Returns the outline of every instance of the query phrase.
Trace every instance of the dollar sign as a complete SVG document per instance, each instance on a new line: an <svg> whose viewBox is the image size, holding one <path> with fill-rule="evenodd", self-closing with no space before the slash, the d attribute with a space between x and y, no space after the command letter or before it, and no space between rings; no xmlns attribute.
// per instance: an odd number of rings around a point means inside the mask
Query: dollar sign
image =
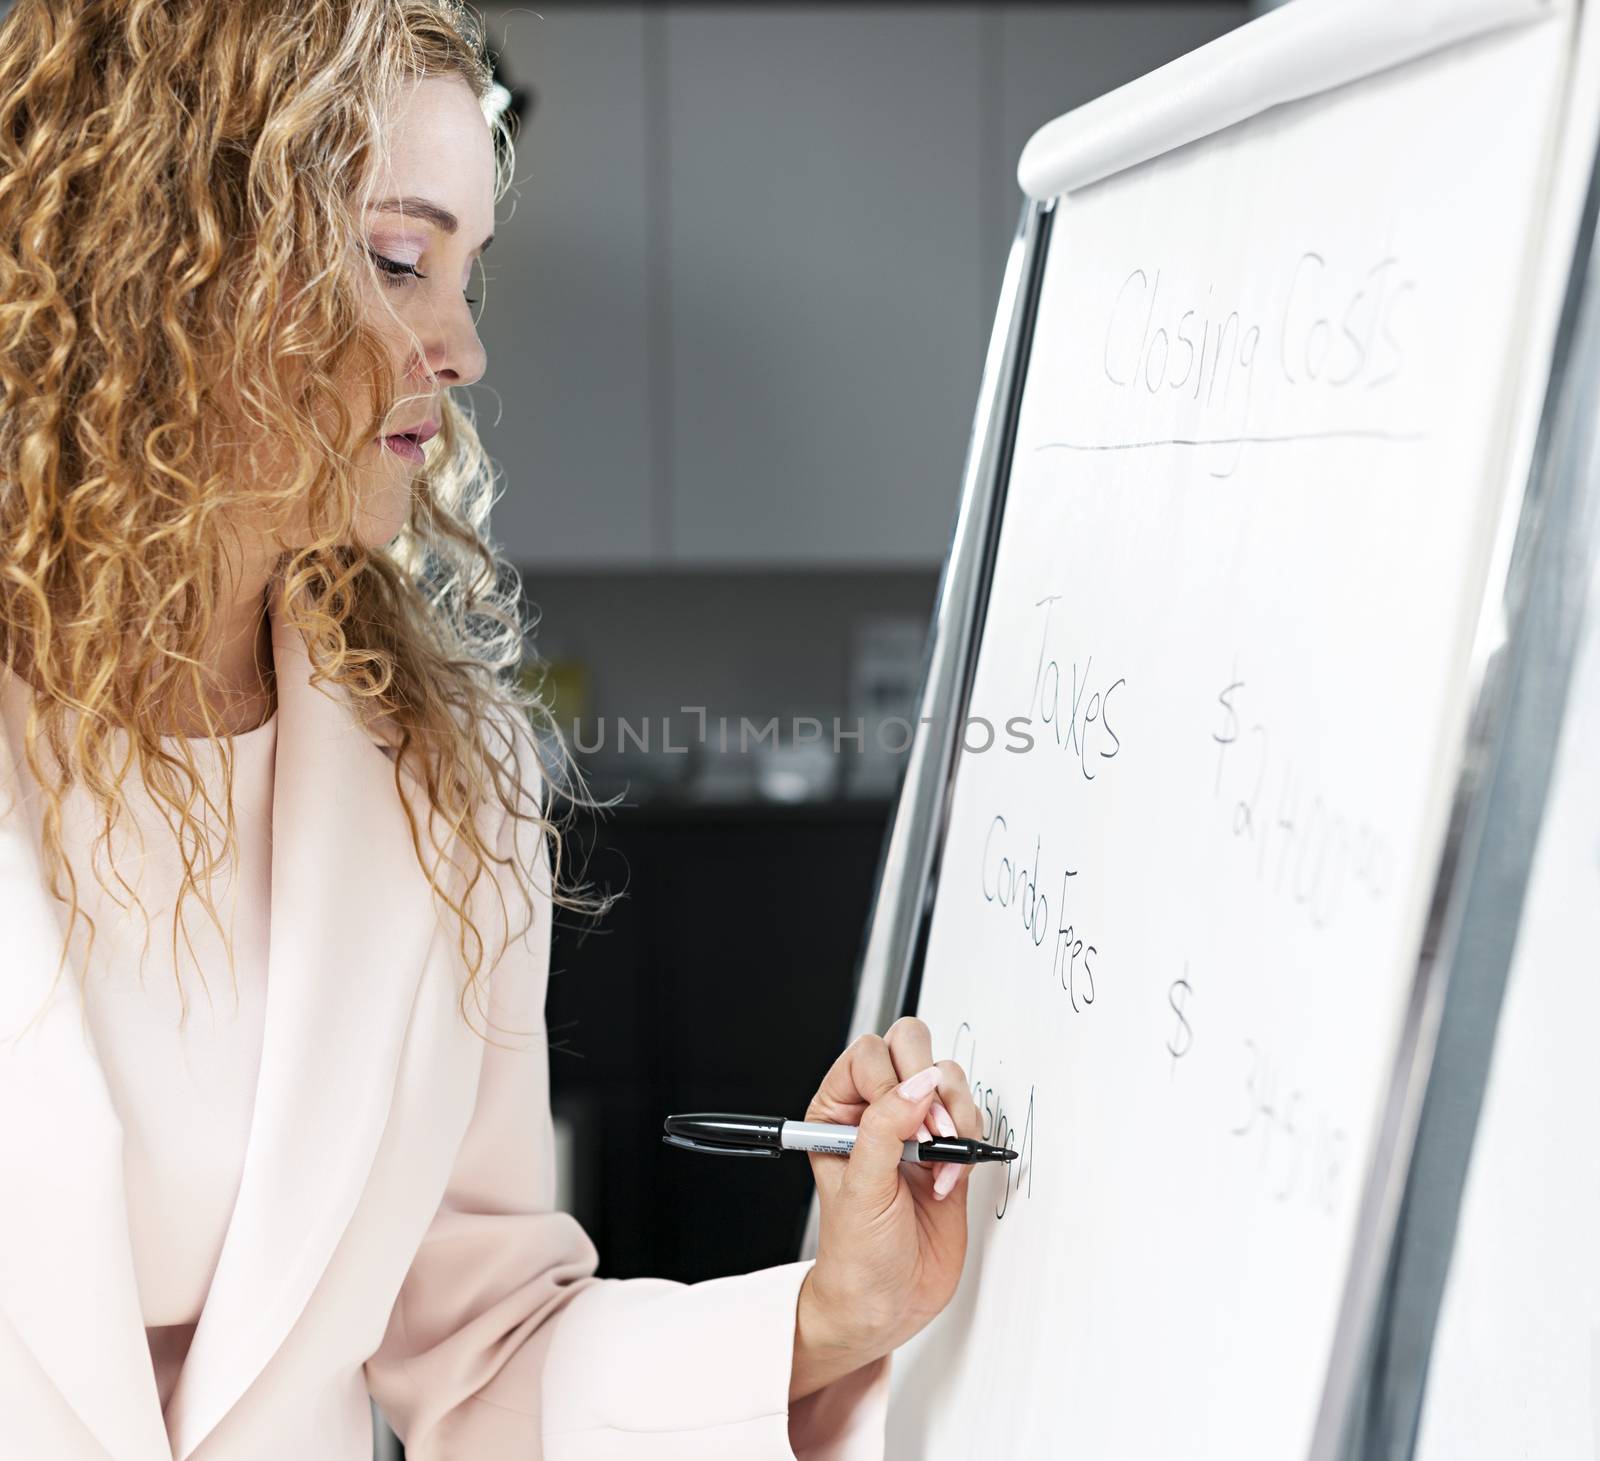
<svg viewBox="0 0 1600 1461"><path fill-rule="evenodd" d="M1222 732L1213 732L1213 739L1219 746L1216 780L1214 787L1214 795L1220 794L1224 756L1228 747L1237 740L1239 732L1239 720L1231 700L1232 694L1243 687L1243 682L1236 679L1220 692L1217 698L1226 715Z"/></svg>
<svg viewBox="0 0 1600 1461"><path fill-rule="evenodd" d="M1184 976L1174 981L1169 989L1169 1003L1177 1019L1177 1026L1166 1044L1172 1059L1172 1071L1176 1069L1177 1062L1187 1054L1192 1046L1192 1027L1185 1013L1185 1006L1193 988Z"/></svg>

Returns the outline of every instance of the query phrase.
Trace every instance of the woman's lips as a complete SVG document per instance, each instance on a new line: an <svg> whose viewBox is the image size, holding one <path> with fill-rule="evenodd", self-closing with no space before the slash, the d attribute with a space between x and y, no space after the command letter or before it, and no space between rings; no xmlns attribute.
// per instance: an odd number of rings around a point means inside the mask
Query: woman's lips
<svg viewBox="0 0 1600 1461"><path fill-rule="evenodd" d="M415 464L420 464L425 460L424 453L420 445L408 435L390 435L381 438L383 445L390 451Z"/></svg>

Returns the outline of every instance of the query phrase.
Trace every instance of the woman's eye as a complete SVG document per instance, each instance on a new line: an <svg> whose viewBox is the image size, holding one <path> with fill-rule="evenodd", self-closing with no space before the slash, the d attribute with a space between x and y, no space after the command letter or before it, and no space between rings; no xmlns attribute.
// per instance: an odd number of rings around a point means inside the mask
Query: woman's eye
<svg viewBox="0 0 1600 1461"><path fill-rule="evenodd" d="M369 246L368 252L375 266L386 276L385 283L394 286L400 286L405 278L424 280L429 276L424 275L412 264L388 258ZM469 306L476 306L480 301L480 297L464 293L464 297Z"/></svg>
<svg viewBox="0 0 1600 1461"><path fill-rule="evenodd" d="M398 286L402 277L426 278L411 264L389 258L369 248L369 253L376 267L389 277L385 282Z"/></svg>

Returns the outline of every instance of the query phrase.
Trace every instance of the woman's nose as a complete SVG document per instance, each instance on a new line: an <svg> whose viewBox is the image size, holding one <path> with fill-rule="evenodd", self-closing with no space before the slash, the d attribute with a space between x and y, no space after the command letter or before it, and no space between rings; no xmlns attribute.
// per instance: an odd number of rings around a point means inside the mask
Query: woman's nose
<svg viewBox="0 0 1600 1461"><path fill-rule="evenodd" d="M470 308L464 300L448 321L441 320L432 338L424 341L423 363L429 376L446 384L470 385L482 378L486 368L486 353L470 314Z"/></svg>

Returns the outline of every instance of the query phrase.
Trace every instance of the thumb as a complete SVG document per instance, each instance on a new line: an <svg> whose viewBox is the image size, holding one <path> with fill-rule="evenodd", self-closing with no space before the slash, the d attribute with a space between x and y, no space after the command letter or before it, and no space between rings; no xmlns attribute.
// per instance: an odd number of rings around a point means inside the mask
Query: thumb
<svg viewBox="0 0 1600 1461"><path fill-rule="evenodd" d="M930 1109L937 1090L941 1072L937 1066L930 1066L880 1095L863 1114L846 1173L853 1198L885 1209L899 1193L899 1169L905 1141L915 1137Z"/></svg>

